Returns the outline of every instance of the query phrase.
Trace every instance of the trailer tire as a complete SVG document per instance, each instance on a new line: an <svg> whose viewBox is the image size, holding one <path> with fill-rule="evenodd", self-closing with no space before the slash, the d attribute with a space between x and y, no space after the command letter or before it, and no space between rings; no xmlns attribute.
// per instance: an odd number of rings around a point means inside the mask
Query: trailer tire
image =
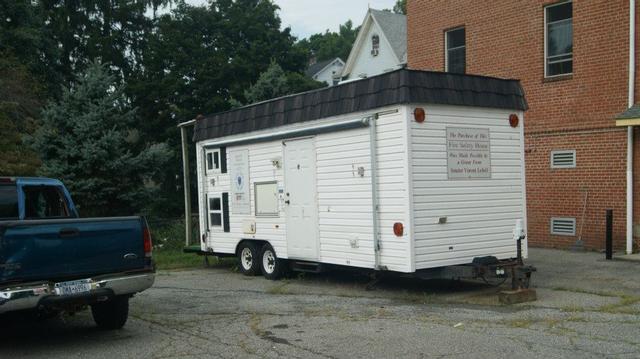
<svg viewBox="0 0 640 359"><path fill-rule="evenodd" d="M262 273L265 278L271 280L278 280L285 274L286 270L286 260L280 259L277 257L275 251L271 245L267 243L262 248L260 259Z"/></svg>
<svg viewBox="0 0 640 359"><path fill-rule="evenodd" d="M239 267L241 273L247 276L255 276L260 274L260 266L259 262L260 254L259 246L255 242L249 241L244 241L238 246L238 250L237 255Z"/></svg>
<svg viewBox="0 0 640 359"><path fill-rule="evenodd" d="M91 311L95 322L99 328L107 330L113 330L122 328L125 324L127 322L129 309L129 297L123 296L115 297L105 302L97 303L91 305Z"/></svg>

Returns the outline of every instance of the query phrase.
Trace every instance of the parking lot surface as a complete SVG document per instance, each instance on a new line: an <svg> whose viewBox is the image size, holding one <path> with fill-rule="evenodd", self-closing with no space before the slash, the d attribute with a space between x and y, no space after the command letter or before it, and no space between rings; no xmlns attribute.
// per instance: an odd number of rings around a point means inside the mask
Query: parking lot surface
<svg viewBox="0 0 640 359"><path fill-rule="evenodd" d="M372 290L367 290L368 276L356 273L340 272L299 276L274 282L258 277L244 277L228 265L187 271L160 272L154 287L132 299L130 320L123 330L109 332L96 329L88 312L43 321L15 316L0 317L0 358L260 358L264 357L325 358L386 358L396 357L419 358L640 358L640 264L620 261L604 262L601 254L532 249L529 262L539 268L532 281L539 298L537 302L508 306L499 304L496 294L499 289L481 283L441 281L424 281L385 276Z"/></svg>

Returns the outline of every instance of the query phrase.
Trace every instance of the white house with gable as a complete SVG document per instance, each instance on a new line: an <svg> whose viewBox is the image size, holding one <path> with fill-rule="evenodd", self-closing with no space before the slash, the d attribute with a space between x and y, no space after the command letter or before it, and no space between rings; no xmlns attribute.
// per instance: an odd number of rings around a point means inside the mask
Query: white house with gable
<svg viewBox="0 0 640 359"><path fill-rule="evenodd" d="M316 62L310 65L306 72L307 76L312 78L317 81L324 82L330 86L332 86L336 84L340 81L343 68L345 64L343 60L338 57L336 58L320 62Z"/></svg>
<svg viewBox="0 0 640 359"><path fill-rule="evenodd" d="M342 73L342 81L351 80L373 76L405 67L407 60L407 23L405 15L384 11L369 9L351 51Z"/></svg>

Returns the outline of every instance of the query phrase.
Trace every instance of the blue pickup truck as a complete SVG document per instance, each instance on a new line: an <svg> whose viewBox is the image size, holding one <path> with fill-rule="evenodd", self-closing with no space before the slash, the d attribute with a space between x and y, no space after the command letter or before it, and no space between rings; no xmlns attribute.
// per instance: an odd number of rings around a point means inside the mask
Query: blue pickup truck
<svg viewBox="0 0 640 359"><path fill-rule="evenodd" d="M68 191L60 181L46 178L14 178L0 177L0 313L28 310L34 310L42 313L75 312L90 306L94 320L99 327L107 329L119 329L127 322L129 299L134 295L152 286L155 276L150 232L144 217L80 218Z"/></svg>

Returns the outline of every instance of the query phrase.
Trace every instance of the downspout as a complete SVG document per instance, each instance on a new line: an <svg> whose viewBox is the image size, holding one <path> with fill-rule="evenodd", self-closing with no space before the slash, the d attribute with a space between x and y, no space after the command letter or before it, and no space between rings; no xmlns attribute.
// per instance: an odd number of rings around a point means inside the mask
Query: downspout
<svg viewBox="0 0 640 359"><path fill-rule="evenodd" d="M372 207L372 212L374 255L375 264L374 268L377 270L383 269L380 266L380 253L381 249L380 242L379 217L379 204L378 197L377 174L377 145L376 120L378 116L377 114L368 118L370 139L370 150L371 172Z"/></svg>
<svg viewBox="0 0 640 359"><path fill-rule="evenodd" d="M187 127L193 126L195 123L194 119L191 121L182 123L178 126L181 132L181 146L182 150L183 172L184 199L185 211L185 247L187 247L191 244L192 230L192 220L191 201L190 180L188 146Z"/></svg>
<svg viewBox="0 0 640 359"><path fill-rule="evenodd" d="M628 126L627 133L627 215L626 222L627 226L626 231L626 253L631 255L633 248L633 130L633 126ZM634 106L635 102L635 26L636 15L635 6L636 8L635 0L629 0L630 10L629 14L630 18L629 35L629 51L628 108Z"/></svg>

